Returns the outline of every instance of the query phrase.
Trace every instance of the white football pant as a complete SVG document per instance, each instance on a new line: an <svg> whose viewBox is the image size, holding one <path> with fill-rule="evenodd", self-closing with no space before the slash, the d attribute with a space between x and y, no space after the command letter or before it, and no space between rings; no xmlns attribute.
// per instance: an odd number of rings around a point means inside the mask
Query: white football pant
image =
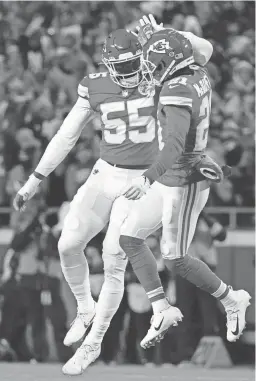
<svg viewBox="0 0 256 381"><path fill-rule="evenodd" d="M193 183L182 187L168 187L160 183L155 182L148 191L146 195L132 205L130 212L121 229L121 234L124 235L144 239L162 226L163 228L163 238L164 244L163 257L170 260L184 256L186 254L194 235L198 218L206 203L209 195L209 186L207 181L202 181L197 183Z"/></svg>
<svg viewBox="0 0 256 381"><path fill-rule="evenodd" d="M94 326L101 325L101 334L92 327L91 336L95 333L98 343L102 340L104 333L107 329L112 318L118 308L123 296L124 288L124 275L127 263L127 260L119 245L120 228L124 220L133 201L130 201L120 196L124 188L133 178L141 175L145 171L123 169L112 166L101 159L99 159L92 170L91 174L84 185L81 186L70 205L70 209L64 221L64 225L58 246L59 250L62 269L64 275L78 303L78 307L83 304L92 309L92 299L90 291L88 263L83 252L88 242L102 230L109 221L109 225L103 245L103 256L105 276L105 280L101 292L98 303L96 316L94 322Z"/></svg>

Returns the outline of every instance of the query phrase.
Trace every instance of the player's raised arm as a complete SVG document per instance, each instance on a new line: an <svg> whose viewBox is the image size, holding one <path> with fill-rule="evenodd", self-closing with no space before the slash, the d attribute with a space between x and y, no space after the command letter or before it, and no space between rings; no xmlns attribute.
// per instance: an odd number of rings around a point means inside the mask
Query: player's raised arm
<svg viewBox="0 0 256 381"><path fill-rule="evenodd" d="M213 52L213 47L211 43L207 40L203 38L197 36L191 32L177 31L189 40L192 46L195 63L203 66L207 64L211 57ZM143 46L151 38L152 34L158 31L166 29L172 29L170 28L165 28L162 23L158 25L153 15L149 13L149 16L144 16L139 20L140 26L137 27L137 31L139 32L138 37Z"/></svg>
<svg viewBox="0 0 256 381"><path fill-rule="evenodd" d="M85 95L83 87L79 87L78 92L79 96L75 104L63 122L59 130L49 143L40 161L33 174L29 178L23 187L20 189L15 198L13 203L15 210L23 210L26 201L32 198L35 193L40 182L52 172L64 159L75 145L84 127L92 118L94 114L89 102Z"/></svg>
<svg viewBox="0 0 256 381"><path fill-rule="evenodd" d="M207 40L203 38L197 36L191 32L185 32L179 31L179 33L180 33L186 37L191 43L193 49L193 53L195 61L198 64L204 66L207 64L211 57L213 52L213 47L211 43Z"/></svg>

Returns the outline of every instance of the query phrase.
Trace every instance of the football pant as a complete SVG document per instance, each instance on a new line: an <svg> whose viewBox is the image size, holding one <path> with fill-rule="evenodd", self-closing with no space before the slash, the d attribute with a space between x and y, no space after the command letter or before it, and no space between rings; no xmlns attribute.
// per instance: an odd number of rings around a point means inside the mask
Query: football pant
<svg viewBox="0 0 256 381"><path fill-rule="evenodd" d="M162 226L163 230L163 257L170 260L186 255L194 234L198 218L206 203L209 195L209 185L207 181L202 181L197 183L193 183L182 187L168 187L160 183L156 182L152 185L147 194L137 201L133 203L128 216L125 221L121 229L121 234L127 236L143 239L143 240L155 231Z"/></svg>

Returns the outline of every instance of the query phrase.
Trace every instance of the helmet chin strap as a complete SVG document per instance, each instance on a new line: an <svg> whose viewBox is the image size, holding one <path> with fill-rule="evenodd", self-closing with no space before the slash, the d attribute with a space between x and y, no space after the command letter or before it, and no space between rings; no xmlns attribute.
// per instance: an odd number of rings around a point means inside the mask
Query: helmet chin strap
<svg viewBox="0 0 256 381"><path fill-rule="evenodd" d="M120 82L124 87L126 84L131 86L132 84L135 88L138 85L139 81L139 79L140 73L136 73L136 74L125 78L125 77L121 79L120 78Z"/></svg>

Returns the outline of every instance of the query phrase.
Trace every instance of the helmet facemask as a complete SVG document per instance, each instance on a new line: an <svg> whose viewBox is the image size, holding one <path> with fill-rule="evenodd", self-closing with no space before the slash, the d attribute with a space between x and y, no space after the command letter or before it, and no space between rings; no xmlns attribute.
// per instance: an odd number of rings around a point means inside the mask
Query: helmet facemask
<svg viewBox="0 0 256 381"><path fill-rule="evenodd" d="M122 87L129 88L137 87L141 81L143 77L143 54L141 53L135 56L132 55L132 53L124 53L128 58L113 59L108 59L104 57L101 59L107 68L113 81Z"/></svg>
<svg viewBox="0 0 256 381"><path fill-rule="evenodd" d="M107 68L113 81L118 85L125 88L135 88L143 83L145 90L145 95L149 95L153 89L153 79L151 71L145 61L143 57L143 53L141 53L133 57L131 53L131 58L117 59L119 60L113 59L114 60L104 58L103 56L102 60Z"/></svg>

